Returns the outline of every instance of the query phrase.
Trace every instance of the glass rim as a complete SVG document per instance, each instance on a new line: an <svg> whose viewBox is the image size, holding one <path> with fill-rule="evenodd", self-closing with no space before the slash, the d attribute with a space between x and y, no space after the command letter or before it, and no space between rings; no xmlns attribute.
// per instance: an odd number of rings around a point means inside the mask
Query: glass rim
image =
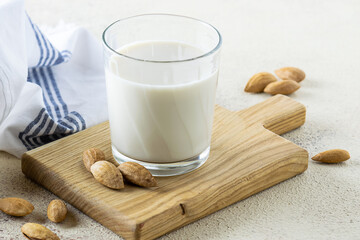
<svg viewBox="0 0 360 240"><path fill-rule="evenodd" d="M105 28L104 33L103 31L102 37L103 43L107 49L108 49L112 52L123 57L134 60L143 62L156 63L173 63L186 62L195 60L203 58L213 54L214 53L218 50L219 50L222 44L222 37L219 31L212 25L204 21L194 18L181 15L172 14L160 13L153 13L149 14L142 14L128 17L120 19L115 21ZM218 41L215 47L211 50L201 55L191 58L179 60L149 60L132 57L125 54L120 53L111 47L109 45L105 39L105 36L107 32L112 26L121 21L139 17L143 17L144 16L168 16L175 17L184 18L196 21L211 28L212 29L216 32L218 37Z"/></svg>

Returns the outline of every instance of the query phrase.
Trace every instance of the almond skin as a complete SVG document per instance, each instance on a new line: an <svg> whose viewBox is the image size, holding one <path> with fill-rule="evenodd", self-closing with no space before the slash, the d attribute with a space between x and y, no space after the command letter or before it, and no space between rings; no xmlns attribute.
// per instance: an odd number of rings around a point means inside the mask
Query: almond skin
<svg viewBox="0 0 360 240"><path fill-rule="evenodd" d="M149 170L148 170L143 166L137 163L133 162L127 162L120 164L118 167L126 180L130 182L139 186L146 187L153 187L157 186L157 183L155 179L152 175Z"/></svg>
<svg viewBox="0 0 360 240"><path fill-rule="evenodd" d="M92 148L85 150L83 153L83 161L85 166L88 171L90 171L91 166L96 162L105 160L105 155L100 149L96 148Z"/></svg>
<svg viewBox="0 0 360 240"><path fill-rule="evenodd" d="M245 92L258 93L262 92L269 83L275 82L277 81L276 77L272 74L267 72L261 72L252 76L247 83L247 84L244 90Z"/></svg>
<svg viewBox="0 0 360 240"><path fill-rule="evenodd" d="M278 94L282 94L286 95L290 94L294 92L300 88L300 84L297 83L297 82L290 80L286 80L282 81L279 81L271 83L265 87L264 92L274 95Z"/></svg>
<svg viewBox="0 0 360 240"><path fill-rule="evenodd" d="M96 161L91 167L91 172L96 180L102 184L110 188L115 189L120 189L124 188L124 184L122 175L119 169L113 164L107 161Z"/></svg>
<svg viewBox="0 0 360 240"><path fill-rule="evenodd" d="M19 198L4 198L0 199L0 210L9 215L14 216L20 217L21 216L25 216L29 214L34 210L34 206L29 202L26 200Z"/></svg>
<svg viewBox="0 0 360 240"><path fill-rule="evenodd" d="M350 157L350 155L348 151L341 149L331 149L333 150L329 150L319 153L312 157L312 160L327 163L337 163L345 161L349 159Z"/></svg>
<svg viewBox="0 0 360 240"><path fill-rule="evenodd" d="M47 228L39 224L33 223L25 223L21 228L21 230L24 235L27 239L34 240L60 240L60 239L57 235Z"/></svg>
<svg viewBox="0 0 360 240"><path fill-rule="evenodd" d="M282 68L275 70L275 73L280 79L285 80L292 80L298 82L300 82L304 80L306 75L305 76L305 72L298 68L294 67L285 67L283 68Z"/></svg>
<svg viewBox="0 0 360 240"><path fill-rule="evenodd" d="M67 212L67 208L65 204L62 200L57 199L51 201L48 206L47 213L48 218L53 222L57 223L61 222L66 218Z"/></svg>

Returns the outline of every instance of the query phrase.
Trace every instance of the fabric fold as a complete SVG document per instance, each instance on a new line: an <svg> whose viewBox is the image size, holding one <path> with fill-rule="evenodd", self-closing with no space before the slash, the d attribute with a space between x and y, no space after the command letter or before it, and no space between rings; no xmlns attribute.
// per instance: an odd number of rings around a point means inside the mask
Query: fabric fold
<svg viewBox="0 0 360 240"><path fill-rule="evenodd" d="M101 46L87 30L71 25L53 29L47 36L40 27L33 23L25 11L23 0L5 0L0 3L0 149L19 157L26 151L82 130L86 128L107 120L107 112L105 82L102 51Z"/></svg>

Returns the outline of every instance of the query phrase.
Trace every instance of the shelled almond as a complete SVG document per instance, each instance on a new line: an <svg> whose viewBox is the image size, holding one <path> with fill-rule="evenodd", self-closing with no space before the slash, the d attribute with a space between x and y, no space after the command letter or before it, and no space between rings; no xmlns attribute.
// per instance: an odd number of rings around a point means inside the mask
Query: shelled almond
<svg viewBox="0 0 360 240"><path fill-rule="evenodd" d="M305 76L305 72L298 68L294 67L285 67L275 70L275 73L280 79L285 80L294 80L292 81L300 82L304 80L306 75Z"/></svg>
<svg viewBox="0 0 360 240"><path fill-rule="evenodd" d="M32 240L60 240L60 238L54 233L49 229L42 225L35 223L26 223L21 227L21 231L26 238Z"/></svg>
<svg viewBox="0 0 360 240"><path fill-rule="evenodd" d="M146 187L153 187L157 186L157 183L155 179L152 175L149 170L148 170L143 166L137 163L133 162L127 162L120 164L118 167L121 172L122 173L124 178L130 182L139 186Z"/></svg>
<svg viewBox="0 0 360 240"><path fill-rule="evenodd" d="M262 92L269 83L275 82L277 81L276 77L272 74L267 72L261 72L252 76L249 80L244 90L246 92L258 93Z"/></svg>
<svg viewBox="0 0 360 240"><path fill-rule="evenodd" d="M279 94L288 95L296 91L300 88L300 83L299 85L296 81L290 80L283 80L285 81L281 81L273 82L266 86L266 87L264 90L265 93L268 93L274 95Z"/></svg>
<svg viewBox="0 0 360 240"><path fill-rule="evenodd" d="M319 153L312 157L312 160L327 163L337 163L345 161L349 159L350 157L350 155L348 151L341 149L331 149L333 150L329 150Z"/></svg>
<svg viewBox="0 0 360 240"><path fill-rule="evenodd" d="M34 210L34 206L28 201L24 199L18 198L4 198L0 199L0 210L9 215L18 217L25 216L29 214Z"/></svg>
<svg viewBox="0 0 360 240"><path fill-rule="evenodd" d="M85 150L83 153L83 162L87 170L90 171L91 166L96 162L105 160L105 154L100 149L96 148L92 148Z"/></svg>
<svg viewBox="0 0 360 240"><path fill-rule="evenodd" d="M56 199L50 202L47 209L47 215L50 221L57 223L61 222L66 218L67 212L67 208L65 204L62 200Z"/></svg>
<svg viewBox="0 0 360 240"><path fill-rule="evenodd" d="M96 180L102 184L110 188L115 189L120 189L124 188L124 184L122 175L119 169L113 164L107 161L97 161L90 168L91 172Z"/></svg>

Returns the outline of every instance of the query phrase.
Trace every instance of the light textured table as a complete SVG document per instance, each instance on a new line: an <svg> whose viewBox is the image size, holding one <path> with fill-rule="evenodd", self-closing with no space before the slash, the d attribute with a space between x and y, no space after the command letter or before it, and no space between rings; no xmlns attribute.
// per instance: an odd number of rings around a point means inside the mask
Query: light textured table
<svg viewBox="0 0 360 240"><path fill-rule="evenodd" d="M86 0L71 1L27 0L27 11L35 22L52 26L62 19L66 22L72 22L87 28L99 39L103 29L114 20L137 14L159 12L187 15L210 22L220 30L224 39L219 85L217 93L217 103L232 110L239 110L257 103L270 96L263 94L254 95L244 93L243 88L251 75L260 71L272 71L277 68L290 65L302 68L307 74L300 90L291 96L307 106L307 120L304 126L283 136L309 151L310 157L321 151L334 148L345 148L351 153L351 160L341 164L333 165L318 164L310 160L308 169L305 173L162 237L161 239L340 239L360 239L360 63L360 2L339 0L327 1L296 1L274 0L270 1L206 0L201 1L187 0L170 1L166 0L149 1L129 0L90 1ZM35 206L34 213L23 218L12 218L0 212L0 239L21 239L20 226L27 221L34 221L44 224L52 229L63 239L120 239L119 237L75 209L69 205L69 217L61 224L50 223L46 218L46 206L55 196L24 177L21 172L19 160L5 153L0 153L0 196L19 196L30 200Z"/></svg>

